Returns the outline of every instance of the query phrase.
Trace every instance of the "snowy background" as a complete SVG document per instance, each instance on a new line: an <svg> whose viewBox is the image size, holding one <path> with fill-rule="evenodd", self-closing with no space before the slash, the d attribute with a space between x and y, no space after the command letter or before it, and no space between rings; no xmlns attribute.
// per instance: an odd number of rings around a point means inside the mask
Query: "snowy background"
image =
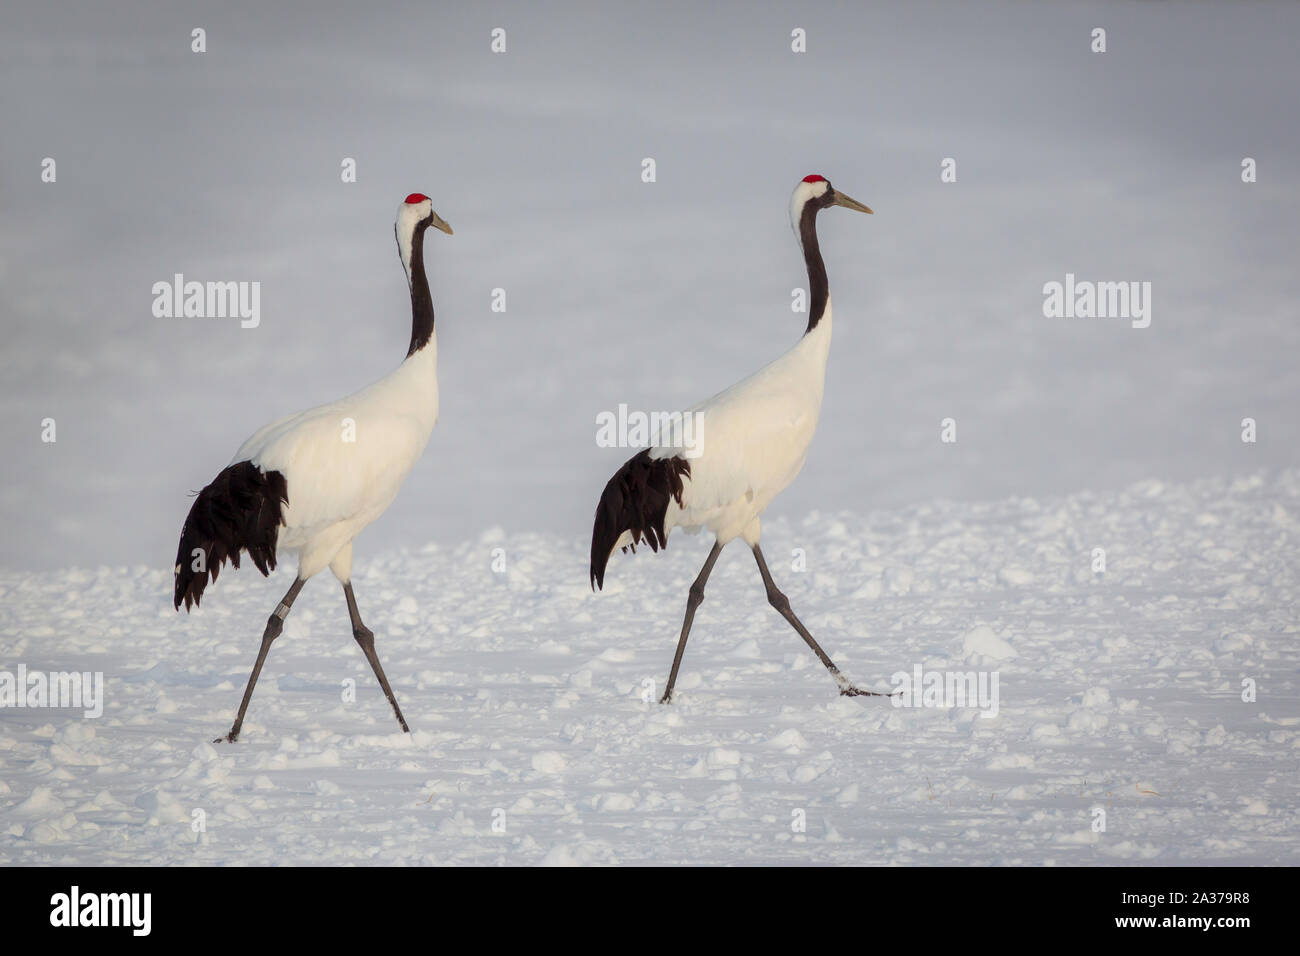
<svg viewBox="0 0 1300 956"><path fill-rule="evenodd" d="M299 14L255 4L71 4L0 10L0 441L8 452L0 507L0 668L104 670L109 703L98 722L61 712L0 711L0 860L76 862L1297 862L1300 453L1296 252L1300 7L1288 4L697 5L608 11L591 5L318 4ZM614 560L605 594L587 590L584 555L596 496L627 452L595 447L595 415L607 409L679 409L743 376L791 345L804 325L789 299L807 280L786 220L789 190L807 172L821 172L877 215L826 214L820 225L837 318L822 423L804 474L770 509L764 547L795 608L854 680L876 687L911 666L1001 671L999 718L835 698L829 679L770 608L744 550L725 553L701 610L672 709L641 703L641 680L665 680L687 588L709 543L676 536L667 555ZM170 567L188 500L264 420L343 394L387 372L405 354L410 314L390 226L399 200L426 191L457 234L427 243L440 346L441 423L400 498L357 542L357 593L415 737L401 738L347 630L342 597L326 578L309 585L276 645L237 749L203 743L229 725L266 616L289 580L228 573L189 619L170 611ZM1152 281L1153 321L1044 319L1041 288L1069 271L1084 279ZM262 321L153 318L151 285L173 276L262 282ZM507 29L508 53L489 53L489 30ZM808 30L808 53L790 53L791 28ZM1089 52L1094 26L1108 29L1108 53ZM357 703L339 703L339 680L359 683ZM939 442L942 418L957 419L958 443ZM939 183L942 158L957 159L958 182ZM358 183L340 183L342 158L357 159ZM193 27L206 28L208 53L189 52ZM1108 549L1107 574L1091 573L1092 548ZM1259 182L1240 182L1244 156L1258 160ZM40 182L42 158L56 158L58 183ZM1241 679L1258 681L1259 701L1240 702ZM209 814L202 840L189 829L194 808ZM1258 442L1240 441L1242 418L1258 421ZM641 183L642 158L656 159L658 182ZM1108 809L1107 833L1090 831L1095 807ZM506 549L508 573L491 573L494 547ZM507 289L508 312L489 310L495 287ZM57 420L57 443L40 441L43 418Z"/></svg>

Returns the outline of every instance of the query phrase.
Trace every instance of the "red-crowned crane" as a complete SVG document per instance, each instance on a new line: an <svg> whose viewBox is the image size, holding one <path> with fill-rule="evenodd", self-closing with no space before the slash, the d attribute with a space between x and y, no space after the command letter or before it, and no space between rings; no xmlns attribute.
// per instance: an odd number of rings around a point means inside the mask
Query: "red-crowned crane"
<svg viewBox="0 0 1300 956"><path fill-rule="evenodd" d="M678 645L661 704L670 701L696 610L703 601L705 584L725 544L740 536L753 551L769 603L790 623L830 672L845 696L885 696L856 688L844 677L790 608L789 600L776 586L759 545L762 513L775 496L792 482L801 469L818 422L831 336L832 318L827 275L816 235L816 214L833 205L869 214L872 210L837 190L821 175L809 175L798 184L792 197L791 220L806 261L810 290L810 317L803 337L793 348L761 370L684 413L696 416L698 445L687 455L678 442L645 449L626 462L607 483L596 509L590 554L590 576L593 589L603 586L607 563L614 550L645 542L655 552L666 545L668 534L675 527L713 532L716 541L690 589Z"/></svg>
<svg viewBox="0 0 1300 956"><path fill-rule="evenodd" d="M174 606L199 604L205 588L228 558L236 569L244 550L265 576L285 551L298 554L297 578L268 619L259 651L231 731L219 741L235 742L269 650L305 582L328 566L343 588L355 638L379 682L403 731L410 732L376 653L373 633L363 624L350 580L354 537L388 508L428 441L438 415L437 351L432 301L423 261L423 236L430 225L450 235L453 229L433 211L430 198L414 192L400 205L395 226L398 249L407 276L412 308L411 338L405 360L392 373L348 397L280 419L259 429L238 449L231 463L197 495L182 529L175 567Z"/></svg>

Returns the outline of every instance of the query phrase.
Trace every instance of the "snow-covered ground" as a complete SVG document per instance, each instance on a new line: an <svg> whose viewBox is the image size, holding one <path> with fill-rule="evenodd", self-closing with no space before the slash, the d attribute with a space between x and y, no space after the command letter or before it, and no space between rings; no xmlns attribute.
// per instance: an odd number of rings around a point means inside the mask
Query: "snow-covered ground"
<svg viewBox="0 0 1300 956"><path fill-rule="evenodd" d="M309 584L274 647L239 744L208 743L229 726L267 614L288 582L246 571L221 576L201 610L188 619L171 610L168 575L146 567L0 575L0 638L30 670L103 670L106 702L98 720L66 711L0 710L0 859L7 863L821 863L1294 864L1299 861L1300 627L1300 471L1272 475L1185 484L1141 483L1116 494L949 504L771 522L764 538L773 569L811 630L854 681L884 689L898 670L998 674L997 716L984 718L977 707L900 708L883 699L841 699L824 670L767 604L751 559L739 544L723 554L699 614L673 705L642 699L666 678L687 590L708 543L675 535L666 554L614 558L604 594L588 590L583 540L489 532L464 544L382 554L358 563L357 594L414 735L401 735L349 632L341 591L324 577ZM1106 549L1106 573L1093 572L1094 547ZM356 681L356 702L344 703L342 681ZM1242 701L1245 679L1258 688L1255 702ZM801 548L807 571L791 570Z"/></svg>

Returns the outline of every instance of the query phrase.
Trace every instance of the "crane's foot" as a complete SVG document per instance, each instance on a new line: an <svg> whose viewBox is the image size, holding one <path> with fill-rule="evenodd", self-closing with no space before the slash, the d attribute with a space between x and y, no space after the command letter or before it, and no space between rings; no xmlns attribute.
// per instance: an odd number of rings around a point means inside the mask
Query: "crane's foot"
<svg viewBox="0 0 1300 956"><path fill-rule="evenodd" d="M888 693L864 690L855 686L845 678L837 668L833 668L831 673L840 689L840 696L853 697L867 696L886 697L896 696L902 692L900 690Z"/></svg>
<svg viewBox="0 0 1300 956"><path fill-rule="evenodd" d="M896 695L901 692L886 693L864 690L851 685L840 688L840 696L854 697L863 696L891 697Z"/></svg>
<svg viewBox="0 0 1300 956"><path fill-rule="evenodd" d="M240 732L238 729L233 729L230 732L213 740L213 743L233 743L237 742Z"/></svg>

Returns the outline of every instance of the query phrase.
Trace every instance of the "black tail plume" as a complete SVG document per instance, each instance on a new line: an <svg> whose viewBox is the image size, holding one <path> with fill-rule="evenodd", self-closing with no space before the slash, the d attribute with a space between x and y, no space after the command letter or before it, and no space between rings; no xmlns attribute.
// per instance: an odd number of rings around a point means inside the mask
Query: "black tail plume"
<svg viewBox="0 0 1300 956"><path fill-rule="evenodd" d="M670 498L682 504L683 478L690 475L690 462L680 457L652 459L648 449L628 460L607 483L596 509L591 545L590 576L593 589L602 588L607 562L620 536L626 531L631 532L631 549L644 540L654 552L666 546L665 519Z"/></svg>
<svg viewBox="0 0 1300 956"><path fill-rule="evenodd" d="M221 567L228 558L235 569L240 567L240 553L246 550L263 576L275 568L278 531L283 519L283 506L288 500L286 479L279 471L263 472L250 462L242 461L228 467L197 495L183 526L175 566L174 606L178 611L183 601L187 609L200 603L202 594L209 581L215 581Z"/></svg>

